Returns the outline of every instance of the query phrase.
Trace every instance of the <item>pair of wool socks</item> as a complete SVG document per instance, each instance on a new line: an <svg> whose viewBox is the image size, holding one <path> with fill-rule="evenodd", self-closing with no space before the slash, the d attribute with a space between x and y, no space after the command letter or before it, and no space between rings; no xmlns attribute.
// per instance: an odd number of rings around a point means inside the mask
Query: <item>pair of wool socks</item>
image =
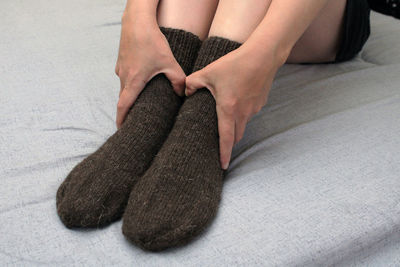
<svg viewBox="0 0 400 267"><path fill-rule="evenodd" d="M179 109L181 99L173 91L165 76L159 75L150 81L134 105L122 127L98 150L74 168L60 187L57 194L57 209L62 220L67 227L101 226L117 219L123 214L123 233L129 240L145 249L156 251L165 249L169 247L184 244L205 228L215 215L219 205L223 181L223 171L220 167L216 108L214 99L208 90L204 88L187 98ZM240 46L237 42L218 37L211 37L204 41L194 63L200 42L193 34L181 30L162 28L165 35L177 60L187 75L194 64L194 71L198 70Z"/></svg>
<svg viewBox="0 0 400 267"><path fill-rule="evenodd" d="M215 100L209 91L203 88L190 97L186 98L179 112L174 125L166 140L149 168L133 189L123 219L123 232L126 237L143 248L150 250L160 250L173 246L184 244L198 233L203 230L215 215L220 201L223 182L223 171L220 166L219 155L219 143L216 108ZM201 69L218 58L239 47L238 43L218 37L212 37L205 40L200 50L194 67L194 71Z"/></svg>

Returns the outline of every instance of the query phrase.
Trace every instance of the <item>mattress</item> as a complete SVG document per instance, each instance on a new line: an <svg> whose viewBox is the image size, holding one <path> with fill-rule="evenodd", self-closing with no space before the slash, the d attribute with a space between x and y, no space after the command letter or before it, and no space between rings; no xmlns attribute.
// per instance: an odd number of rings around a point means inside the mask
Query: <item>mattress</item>
<svg viewBox="0 0 400 267"><path fill-rule="evenodd" d="M236 265L293 266L333 265L338 266L400 266L400 21L372 12L372 34L362 52L353 60L339 64L285 65L280 69L273 84L268 104L249 122L244 138L235 148L224 186L221 204L216 218L207 230L187 246L154 253L144 251L130 244L121 234L121 220L103 229L81 230L67 230L57 216L55 205L56 190L72 167L98 148L114 131L119 81L113 72L118 50L121 15L126 1L54 0L1 0L0 5L0 193L0 265L31 266L102 266L117 265L150 266L228 266Z"/></svg>

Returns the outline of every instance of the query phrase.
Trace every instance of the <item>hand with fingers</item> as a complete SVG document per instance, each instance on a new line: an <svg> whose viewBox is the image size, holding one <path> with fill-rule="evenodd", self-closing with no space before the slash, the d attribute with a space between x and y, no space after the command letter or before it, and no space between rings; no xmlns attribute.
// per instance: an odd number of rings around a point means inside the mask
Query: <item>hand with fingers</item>
<svg viewBox="0 0 400 267"><path fill-rule="evenodd" d="M194 94L196 90L204 87L208 89L215 99L218 119L218 126L220 149L220 159L222 168L227 170L229 163L233 146L243 137L246 125L252 116L259 112L266 103L272 82L277 71L281 65L274 59L274 55L271 50L270 56L262 57L251 47L247 47L245 43L240 47L215 61L198 71L193 73L186 78L186 85L185 94L188 96Z"/></svg>
<svg viewBox="0 0 400 267"><path fill-rule="evenodd" d="M115 70L116 74L120 79L120 87L119 100L117 106L117 115L116 122L118 130L124 121L130 109L145 86L153 77L160 73L164 73L171 83L175 92L182 97L184 93L184 86L186 75L174 57L167 40L156 23L150 26L147 20L143 20L139 17L132 18L130 17L124 17L122 23L121 37L118 58Z"/></svg>

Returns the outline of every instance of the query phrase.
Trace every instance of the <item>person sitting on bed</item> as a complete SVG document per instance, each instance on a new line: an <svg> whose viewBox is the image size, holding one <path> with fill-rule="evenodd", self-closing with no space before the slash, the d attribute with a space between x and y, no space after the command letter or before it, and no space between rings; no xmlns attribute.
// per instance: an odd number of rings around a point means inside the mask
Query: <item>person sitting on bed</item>
<svg viewBox="0 0 400 267"><path fill-rule="evenodd" d="M216 215L221 195L224 176L229 164L232 148L243 136L247 122L266 104L271 85L278 70L284 63L337 63L349 60L359 53L370 34L370 9L366 0L172 0L128 0L123 14L119 53L115 71L120 79L120 88L116 122L118 129L99 149L75 166L58 189L56 198L58 215L67 227L97 227L104 226L123 217L123 233L131 241L144 249L156 251L187 243L204 229Z"/></svg>

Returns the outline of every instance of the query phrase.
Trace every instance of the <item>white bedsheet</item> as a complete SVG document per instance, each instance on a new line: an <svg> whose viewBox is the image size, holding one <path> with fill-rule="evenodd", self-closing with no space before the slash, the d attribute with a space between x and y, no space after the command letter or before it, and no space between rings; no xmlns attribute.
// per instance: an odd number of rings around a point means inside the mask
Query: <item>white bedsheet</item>
<svg viewBox="0 0 400 267"><path fill-rule="evenodd" d="M55 192L72 167L100 146L115 130L114 122L119 83L113 72L120 34L120 19L125 1L53 0L1 0L0 6L0 265L39 265L62 266L86 265L179 266L212 266L248 265L283 266L323 265L400 265L400 21L372 13L372 34L361 54L352 61L334 65L285 65L279 72L273 86L268 105L249 123L245 138L235 147L233 160L224 187L222 201L217 218L201 236L187 246L158 253L144 252L123 239L120 221L100 230L67 230L60 221L55 210Z"/></svg>

